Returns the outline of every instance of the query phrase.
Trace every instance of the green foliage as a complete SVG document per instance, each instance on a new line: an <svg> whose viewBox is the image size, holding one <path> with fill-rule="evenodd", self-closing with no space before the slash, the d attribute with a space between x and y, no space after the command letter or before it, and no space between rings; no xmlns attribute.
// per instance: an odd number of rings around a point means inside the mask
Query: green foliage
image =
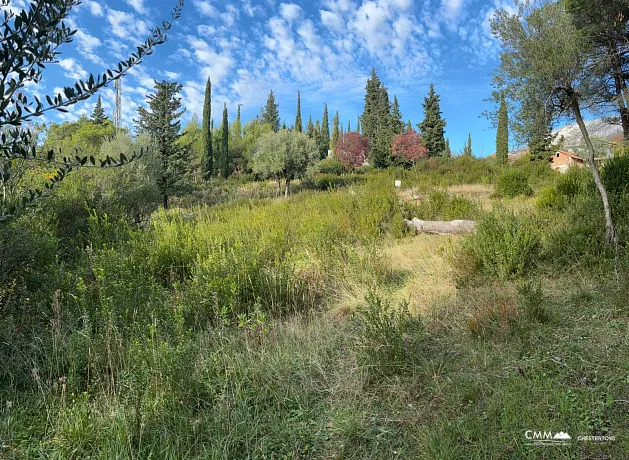
<svg viewBox="0 0 629 460"><path fill-rule="evenodd" d="M463 152L463 156L471 157L473 156L472 145L471 133L468 134L468 139L464 147Z"/></svg>
<svg viewBox="0 0 629 460"><path fill-rule="evenodd" d="M523 171L516 168L509 168L500 174L496 180L495 193L498 196L508 198L513 198L520 195L527 196L533 196L533 191L529 183L529 176Z"/></svg>
<svg viewBox="0 0 629 460"><path fill-rule="evenodd" d="M332 134L330 147L334 152L340 136L341 136L341 132L339 126L339 114L337 110L336 112L332 122Z"/></svg>
<svg viewBox="0 0 629 460"><path fill-rule="evenodd" d="M301 111L301 96L299 90L298 92L297 107L295 123L295 130L300 133L303 132L303 125Z"/></svg>
<svg viewBox="0 0 629 460"><path fill-rule="evenodd" d="M92 115L90 120L95 124L99 125L103 125L107 119L105 112L102 106L101 96L99 95Z"/></svg>
<svg viewBox="0 0 629 460"><path fill-rule="evenodd" d="M370 164L377 168L385 168L390 165L391 145L393 134L391 118L391 106L387 89L381 82L373 68L372 73L366 84L366 90L364 111L361 118L362 122L362 132L369 142L370 151L369 156L370 160Z"/></svg>
<svg viewBox="0 0 629 460"><path fill-rule="evenodd" d="M424 337L424 328L420 317L413 318L408 311L408 305L404 303L397 307L392 307L389 302L383 300L372 292L366 297L366 305L357 308L353 318L359 330L359 337L356 343L358 350L359 364L366 366L378 377L403 374L412 370L420 355L419 346Z"/></svg>
<svg viewBox="0 0 629 460"><path fill-rule="evenodd" d="M0 97L0 130L2 134L1 184L12 180L12 165L15 160L34 162L41 161L57 168L57 172L49 177L43 187L26 190L19 200L3 201L0 211L0 219L4 221L15 218L37 202L63 181L67 174L79 167L97 166L94 156L69 155L61 159L55 157L55 152L50 150L39 156L33 146L38 143L28 125L30 119L39 117L52 110L67 112L67 108L94 95L112 80L120 78L154 51L154 47L165 42L167 33L173 22L162 22L162 26L151 29L151 37L137 47L135 51L129 58L118 63L115 68L95 77L91 75L84 81L78 81L73 85L66 87L54 97L46 96L44 103L39 96L27 96L22 89L29 83L40 84L47 64L58 61L59 48L62 44L71 42L77 31L67 26L65 20L72 9L80 3L76 0L63 0L48 4L31 3L28 7L20 11L14 9L6 10L0 22L0 28L4 31L0 53L0 61L4 64L0 70L0 79L4 84ZM129 158L121 156L119 160L111 157L100 160L100 167L121 166L140 155ZM179 0L172 14L172 20L179 18L184 0Z"/></svg>
<svg viewBox="0 0 629 460"><path fill-rule="evenodd" d="M539 254L541 241L539 231L534 222L523 216L517 216L511 212L503 210L497 210L483 216L478 222L476 233L465 240L463 247L464 254L470 257L475 269L483 274L504 279L523 276L533 267Z"/></svg>
<svg viewBox="0 0 629 460"><path fill-rule="evenodd" d="M336 156L333 156L317 162L317 167L319 173L325 174L340 175L346 173L347 169L340 161Z"/></svg>
<svg viewBox="0 0 629 460"><path fill-rule="evenodd" d="M446 125L446 121L442 117L440 106L440 96L435 91L434 84L431 84L429 92L422 105L424 109L424 120L417 125L420 131L424 144L428 149L430 157L438 156L442 156L445 149L445 141L444 130Z"/></svg>
<svg viewBox="0 0 629 460"><path fill-rule="evenodd" d="M556 175L554 184L540 191L537 201L537 206L541 209L550 209L563 210L579 196L594 196L596 189L591 173L586 168L572 167L564 174Z"/></svg>
<svg viewBox="0 0 629 460"><path fill-rule="evenodd" d="M332 190L344 187L365 181L361 175L353 174L338 175L334 173L324 173L321 170L321 173L312 175L303 180L303 185L306 189L321 190L323 191Z"/></svg>
<svg viewBox="0 0 629 460"><path fill-rule="evenodd" d="M272 89L269 95L265 106L262 110L262 121L267 124L271 126L272 131L276 133L280 130L280 117L278 108L279 104L275 102L275 97Z"/></svg>
<svg viewBox="0 0 629 460"><path fill-rule="evenodd" d="M508 109L504 94L501 94L500 99L500 104L498 116L498 122L496 140L496 156L499 164L505 166L508 164L509 142L509 128Z"/></svg>
<svg viewBox="0 0 629 460"><path fill-rule="evenodd" d="M400 110L399 103L396 95L394 99L391 111L392 129L394 135L408 134L404 132L406 126L403 120L403 116Z"/></svg>
<svg viewBox="0 0 629 460"><path fill-rule="evenodd" d="M409 203L405 204L405 214L407 219L417 218L423 220L442 220L446 221L453 220L475 220L480 214L480 210L478 206L468 199L441 191L433 191L429 193L428 197L420 199L418 203Z"/></svg>
<svg viewBox="0 0 629 460"><path fill-rule="evenodd" d="M174 82L161 81L163 82L155 82L155 94L147 95L148 109L142 106L138 110L139 117L138 126L140 131L151 136L153 148L152 153L157 157L154 162L158 169L157 180L157 186L162 194L164 207L168 208L170 196L180 191L186 184L191 169L190 150L189 146L181 145L178 141L181 136L180 132L181 126L180 118L184 111L180 110L182 101L177 96L183 85Z"/></svg>
<svg viewBox="0 0 629 460"><path fill-rule="evenodd" d="M319 159L324 159L328 156L328 151L331 147L330 146L330 133L328 113L328 109L327 104L324 104L324 109L321 127L320 131L319 144Z"/></svg>
<svg viewBox="0 0 629 460"><path fill-rule="evenodd" d="M629 194L629 155L621 155L613 158L605 162L601 175L608 192L611 195L621 196Z"/></svg>
<svg viewBox="0 0 629 460"><path fill-rule="evenodd" d="M226 103L224 105L222 122L220 132L221 130L221 139L220 162L219 166L221 174L224 179L228 177L230 173L229 166L229 128L228 113Z"/></svg>
<svg viewBox="0 0 629 460"><path fill-rule="evenodd" d="M209 76L208 78L205 91L205 99L203 109L202 141L203 145L203 172L206 179L212 176L214 168L214 154L213 149L211 105L211 80Z"/></svg>
<svg viewBox="0 0 629 460"><path fill-rule="evenodd" d="M89 120L85 117L81 117L77 122L65 122L61 124L52 123L46 134L44 145L44 150L53 150L56 152L73 153L77 151L84 155L99 157L100 147L103 142L109 138L113 137L116 131L112 123L107 120L101 124L97 124ZM123 152L116 152L117 157Z"/></svg>

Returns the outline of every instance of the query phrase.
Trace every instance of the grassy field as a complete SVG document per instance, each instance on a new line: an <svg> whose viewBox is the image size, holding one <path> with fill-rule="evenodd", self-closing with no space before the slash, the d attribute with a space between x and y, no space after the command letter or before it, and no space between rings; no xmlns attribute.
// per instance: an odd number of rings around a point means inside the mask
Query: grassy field
<svg viewBox="0 0 629 460"><path fill-rule="evenodd" d="M468 178L451 166L422 166L427 169L405 173L403 191L392 187L394 173L369 174L359 180L337 181L331 191L305 184L290 200L251 196L261 185L237 184L225 192L226 200L210 207L197 203L153 215L145 230L94 214L81 234L86 244L66 260L41 256L46 275L37 270L24 274L24 282L39 283L26 299L15 292L3 295L22 307L2 317L0 389L0 458L379 458L466 459L505 458L615 459L628 457L629 310L626 288L629 277L629 261L621 247L612 252L597 243L600 217L588 191L561 194L567 178L530 176L534 196L499 197L484 164L472 165ZM479 220L478 234L468 237L406 234L403 217L472 218ZM527 444L526 430L568 432L573 438L569 444L539 447ZM49 227L23 223L38 239L32 244L64 245ZM577 442L577 436L617 436L610 442Z"/></svg>

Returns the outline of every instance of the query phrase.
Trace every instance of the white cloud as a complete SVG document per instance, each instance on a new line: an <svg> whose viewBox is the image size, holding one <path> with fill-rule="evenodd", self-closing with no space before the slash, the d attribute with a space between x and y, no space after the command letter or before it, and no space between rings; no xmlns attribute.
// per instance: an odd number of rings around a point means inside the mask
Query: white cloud
<svg viewBox="0 0 629 460"><path fill-rule="evenodd" d="M98 3L94 1L90 0L86 0L82 3L87 6L90 11L91 14L95 16L102 16L103 14L103 10L102 6Z"/></svg>
<svg viewBox="0 0 629 460"><path fill-rule="evenodd" d="M176 80L180 79L181 75L181 74L174 72L169 71L165 71L164 73L168 79L172 80Z"/></svg>
<svg viewBox="0 0 629 460"><path fill-rule="evenodd" d="M341 15L330 11L324 10L320 10L320 15L322 24L326 27L334 31L338 32L342 32L345 28L345 22Z"/></svg>
<svg viewBox="0 0 629 460"><path fill-rule="evenodd" d="M107 14L107 19L111 26L111 30L115 36L125 39L133 39L139 36L147 35L149 32L149 28L144 21L137 19L133 14L112 9L108 9Z"/></svg>
<svg viewBox="0 0 629 460"><path fill-rule="evenodd" d="M147 10L144 4L144 0L125 0L127 4L131 6L135 11L141 14L146 14Z"/></svg>
<svg viewBox="0 0 629 460"><path fill-rule="evenodd" d="M74 80L82 80L88 78L88 72L85 71L80 64L76 62L73 58L67 58L59 61L59 66L65 70L64 74L65 76Z"/></svg>
<svg viewBox="0 0 629 460"><path fill-rule="evenodd" d="M298 19L301 15L302 10L300 6L291 3L289 4L285 3L280 3L280 16L288 21L294 21Z"/></svg>
<svg viewBox="0 0 629 460"><path fill-rule="evenodd" d="M217 12L216 8L211 5L209 0L194 0L194 4L197 9L202 15L209 16L214 16L218 13Z"/></svg>
<svg viewBox="0 0 629 460"><path fill-rule="evenodd" d="M201 71L203 78L211 77L213 82L217 84L221 83L223 79L227 76L229 72L236 64L235 60L231 57L229 53L219 54L205 41L196 37L188 37L188 42L193 49L194 55L200 64L205 64Z"/></svg>

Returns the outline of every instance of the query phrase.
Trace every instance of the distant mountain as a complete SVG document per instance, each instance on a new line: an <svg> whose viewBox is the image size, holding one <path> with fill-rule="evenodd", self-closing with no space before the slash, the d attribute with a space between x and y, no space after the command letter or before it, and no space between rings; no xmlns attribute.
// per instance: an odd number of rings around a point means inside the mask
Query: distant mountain
<svg viewBox="0 0 629 460"><path fill-rule="evenodd" d="M592 139L601 139L611 144L621 140L623 135L623 131L620 125L610 123L604 119L599 119L586 122L586 127L589 134ZM554 131L553 134L557 134L556 142L558 142L563 138L563 149L576 153L578 149L582 144L583 140L580 130L577 124L571 124Z"/></svg>

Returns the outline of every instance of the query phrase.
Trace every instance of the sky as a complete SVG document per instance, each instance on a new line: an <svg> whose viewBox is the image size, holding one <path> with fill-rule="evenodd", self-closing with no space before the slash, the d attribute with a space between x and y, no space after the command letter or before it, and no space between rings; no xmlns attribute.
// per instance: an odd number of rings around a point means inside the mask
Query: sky
<svg viewBox="0 0 629 460"><path fill-rule="evenodd" d="M233 121L240 103L244 121L255 117L265 103L270 90L274 91L282 120L290 127L295 121L297 90L301 91L303 125L310 117L322 119L324 103L328 104L331 120L337 110L344 127L350 121L353 130L364 106L365 85L373 67L388 90L391 100L397 95L405 121L410 119L414 125L424 120L422 104L432 82L441 98L442 113L447 122L446 135L454 152L461 152L470 132L475 156L487 156L495 152L495 130L481 112L494 108L487 100L491 93L491 74L498 63L499 44L491 35L489 21L497 8L512 8L509 0L320 0L284 2L273 0L185 0L182 16L174 23L166 43L161 45L123 80L123 123L132 126L138 108L153 90L155 80L176 80L184 86L181 95L187 111L183 118L188 121L195 113L201 119L206 79L211 76L213 91L213 119L219 125L224 102ZM57 93L60 88L92 73L100 73L128 56L150 33L150 28L168 18L177 0L83 0L81 5L73 9L67 23L78 30L72 43L62 45L58 63L48 65L40 85L29 84L28 91L41 95ZM67 114L48 115L47 122L72 120L91 113L96 102L95 97L78 104ZM112 85L100 92L107 115L112 116L114 94ZM11 0L11 8L23 8L28 0Z"/></svg>

